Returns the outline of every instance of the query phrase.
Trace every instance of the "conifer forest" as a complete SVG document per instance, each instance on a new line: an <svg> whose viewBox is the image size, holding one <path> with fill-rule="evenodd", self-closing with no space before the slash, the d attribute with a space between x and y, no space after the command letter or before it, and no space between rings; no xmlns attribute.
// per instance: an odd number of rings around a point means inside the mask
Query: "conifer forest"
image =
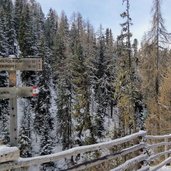
<svg viewBox="0 0 171 171"><path fill-rule="evenodd" d="M79 146L92 144L118 138L141 130L145 130L150 134L156 135L163 134L170 134L171 128L171 67L170 34L165 25L161 9L162 4L160 0L153 0L151 20L151 28L144 35L142 41L136 39L131 29L134 20L130 13L131 0L120 0L125 9L122 14L118 14L123 20L120 26L120 35L114 38L112 31L115 28L103 28L102 24L96 31L90 21L85 20L83 16L79 12L75 13L71 16L67 16L64 11L60 14L51 8L46 16L43 12L40 4L34 0L0 0L0 57L9 58L12 56L18 58L41 57L43 61L43 68L42 72L30 71L17 72L17 84L24 86L33 86L35 85L39 87L39 95L35 97L18 98L18 141L21 157L28 157L49 154ZM0 137L7 145L9 142L9 99L0 99ZM9 75L7 71L0 71L0 87L9 87ZM47 164L43 164L42 169L50 171L64 167L53 162ZM68 164L73 163L69 159Z"/></svg>

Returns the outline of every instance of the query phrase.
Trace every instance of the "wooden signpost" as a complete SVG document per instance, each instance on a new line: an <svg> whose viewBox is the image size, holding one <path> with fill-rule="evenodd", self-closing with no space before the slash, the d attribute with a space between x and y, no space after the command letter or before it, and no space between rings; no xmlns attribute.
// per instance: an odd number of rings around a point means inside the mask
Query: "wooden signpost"
<svg viewBox="0 0 171 171"><path fill-rule="evenodd" d="M8 71L9 73L9 86L11 87L4 87L0 88L0 99L10 99L10 145L13 146L17 146L17 136L18 138L17 131L17 97L27 97L34 96L38 94L38 88L34 86L35 87L16 87L16 72L17 70L22 71L41 71L42 69L42 59L40 58L4 58L0 57L0 71Z"/></svg>

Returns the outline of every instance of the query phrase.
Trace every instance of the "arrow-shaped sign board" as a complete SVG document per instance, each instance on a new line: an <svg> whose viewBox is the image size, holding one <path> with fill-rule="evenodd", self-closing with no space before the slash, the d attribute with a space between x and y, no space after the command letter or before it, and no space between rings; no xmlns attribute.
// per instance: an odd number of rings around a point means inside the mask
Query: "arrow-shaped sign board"
<svg viewBox="0 0 171 171"><path fill-rule="evenodd" d="M18 70L23 71L42 71L42 58L4 58L0 57L0 71L14 71Z"/></svg>
<svg viewBox="0 0 171 171"><path fill-rule="evenodd" d="M35 87L6 87L4 88L0 87L0 99L7 99L17 97L27 97L34 96L38 94L38 88L35 89ZM37 93L37 94L35 93L36 91Z"/></svg>

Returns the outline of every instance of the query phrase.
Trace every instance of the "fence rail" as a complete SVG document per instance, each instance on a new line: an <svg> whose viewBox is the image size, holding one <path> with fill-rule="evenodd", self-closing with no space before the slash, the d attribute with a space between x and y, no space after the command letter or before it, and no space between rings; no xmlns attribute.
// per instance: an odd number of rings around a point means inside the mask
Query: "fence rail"
<svg viewBox="0 0 171 171"><path fill-rule="evenodd" d="M6 161L2 163L0 159L0 171L3 171L20 168L20 170L26 171L31 166L35 165L39 165L50 162L54 162L65 159L70 159L76 156L83 156L88 153L104 151L105 149L105 154L101 153L98 157L91 160L84 160L80 163L69 167L66 170L74 171L85 170L95 166L99 165L104 162L108 162L111 163L118 158L125 158L126 160L116 166L112 170L111 166L107 169L113 171L123 171L130 168L130 169L135 167L137 171L155 171L159 169L165 165L171 162L171 157L168 155L171 154L171 148L170 150L171 143L169 140L171 139L171 135L156 136L146 135L146 131L139 131L139 132L117 139L111 141L90 145L77 147L64 151L48 155L34 157L26 158L19 158L13 161ZM150 167L154 162L156 164L151 170ZM117 149L118 145L121 148ZM157 161L157 165L155 162Z"/></svg>
<svg viewBox="0 0 171 171"><path fill-rule="evenodd" d="M171 142L171 135L158 135L156 136L148 135L146 136L148 145L147 145L149 152L151 149L152 153L149 157L148 160L149 164L154 163L157 159L157 165L156 165L150 170L152 171L156 171L158 170L167 164L169 164L171 161L171 157L169 157L169 154L171 154L171 148L170 150Z"/></svg>

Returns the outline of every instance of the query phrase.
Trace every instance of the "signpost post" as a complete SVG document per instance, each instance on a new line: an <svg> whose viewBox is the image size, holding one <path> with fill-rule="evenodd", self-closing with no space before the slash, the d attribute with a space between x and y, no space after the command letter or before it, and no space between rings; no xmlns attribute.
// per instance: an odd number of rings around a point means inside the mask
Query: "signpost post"
<svg viewBox="0 0 171 171"><path fill-rule="evenodd" d="M42 69L42 59L40 58L4 58L0 57L0 71L8 71L9 73L9 86L11 87L6 87L0 88L0 99L10 99L10 145L13 146L17 146L17 101L17 97L26 97L35 96L38 92L37 87L16 87L16 72L17 70L24 71L41 71Z"/></svg>

